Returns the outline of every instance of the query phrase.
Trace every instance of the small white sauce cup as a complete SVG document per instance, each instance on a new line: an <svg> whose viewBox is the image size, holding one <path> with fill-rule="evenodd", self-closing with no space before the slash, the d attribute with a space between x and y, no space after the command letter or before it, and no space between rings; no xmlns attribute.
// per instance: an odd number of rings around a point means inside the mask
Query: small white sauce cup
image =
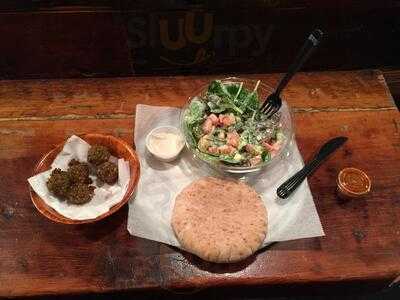
<svg viewBox="0 0 400 300"><path fill-rule="evenodd" d="M146 147L147 149L154 157L163 162L171 162L175 160L179 155L185 145L184 140L180 131L177 127L169 126L161 126L153 129L147 134L146 139ZM150 142L150 138L153 134L162 133L172 133L176 134L180 137L181 141L181 145L177 148L177 152L173 155L168 157L169 156L162 156L161 154L154 152L150 145L149 140Z"/></svg>

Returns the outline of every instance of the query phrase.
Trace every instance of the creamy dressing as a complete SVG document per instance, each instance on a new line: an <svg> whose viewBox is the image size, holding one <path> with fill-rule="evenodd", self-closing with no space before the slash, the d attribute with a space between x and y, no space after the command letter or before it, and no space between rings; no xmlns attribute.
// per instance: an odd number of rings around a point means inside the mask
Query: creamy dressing
<svg viewBox="0 0 400 300"><path fill-rule="evenodd" d="M183 140L180 135L175 133L169 132L157 132L159 133L154 133L150 135L148 142L148 146L150 147L151 152L158 156L165 158L169 158L177 155L181 151L183 144Z"/></svg>

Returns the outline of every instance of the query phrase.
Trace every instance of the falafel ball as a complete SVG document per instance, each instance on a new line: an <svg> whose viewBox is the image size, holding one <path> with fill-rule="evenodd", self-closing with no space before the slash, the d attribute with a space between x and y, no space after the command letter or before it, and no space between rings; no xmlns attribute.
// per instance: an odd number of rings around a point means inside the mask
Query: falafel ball
<svg viewBox="0 0 400 300"><path fill-rule="evenodd" d="M91 186L81 183L74 183L70 188L68 194L67 201L72 204L84 204L90 201L94 195L94 191L95 187Z"/></svg>
<svg viewBox="0 0 400 300"><path fill-rule="evenodd" d="M94 145L89 149L87 158L88 162L94 164L92 165L98 166L107 161L108 161L111 155L107 147L100 145Z"/></svg>
<svg viewBox="0 0 400 300"><path fill-rule="evenodd" d="M68 164L69 167L76 165L83 163L79 161L80 160L72 159Z"/></svg>
<svg viewBox="0 0 400 300"><path fill-rule="evenodd" d="M79 163L81 162L76 163L74 162L71 166L71 163L69 164L70 166L68 170L68 174L70 178L73 183L84 183L88 184L92 183L92 181L89 177L89 165L85 163Z"/></svg>
<svg viewBox="0 0 400 300"><path fill-rule="evenodd" d="M58 168L57 168L52 171L50 177L46 183L47 187L51 193L52 193L56 196L61 198L62 199L66 197L67 197L71 184L72 184L69 176L68 173Z"/></svg>
<svg viewBox="0 0 400 300"><path fill-rule="evenodd" d="M97 176L101 181L105 182L110 185L115 183L117 181L118 177L118 167L113 163L109 162L105 162L98 167L97 172Z"/></svg>

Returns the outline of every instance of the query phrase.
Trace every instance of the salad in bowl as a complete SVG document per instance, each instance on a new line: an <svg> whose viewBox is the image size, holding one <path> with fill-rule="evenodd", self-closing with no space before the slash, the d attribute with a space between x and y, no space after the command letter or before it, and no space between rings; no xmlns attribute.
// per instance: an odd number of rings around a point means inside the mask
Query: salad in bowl
<svg viewBox="0 0 400 300"><path fill-rule="evenodd" d="M190 99L182 111L181 126L188 147L196 157L209 164L229 172L249 172L258 170L274 161L278 160L293 135L291 118L287 104L284 102L280 110L269 119L260 110L262 102L273 91L269 87L255 80L232 78L213 81L199 93Z"/></svg>

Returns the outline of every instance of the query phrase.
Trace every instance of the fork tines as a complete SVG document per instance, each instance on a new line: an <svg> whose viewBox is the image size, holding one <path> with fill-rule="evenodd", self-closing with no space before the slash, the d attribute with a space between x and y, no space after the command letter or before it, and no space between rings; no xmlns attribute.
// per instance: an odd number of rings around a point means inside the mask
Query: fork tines
<svg viewBox="0 0 400 300"><path fill-rule="evenodd" d="M274 101L273 101L269 100L271 101L266 101L261 108L261 112L269 118L273 116L279 109L280 108L279 105L275 105Z"/></svg>

